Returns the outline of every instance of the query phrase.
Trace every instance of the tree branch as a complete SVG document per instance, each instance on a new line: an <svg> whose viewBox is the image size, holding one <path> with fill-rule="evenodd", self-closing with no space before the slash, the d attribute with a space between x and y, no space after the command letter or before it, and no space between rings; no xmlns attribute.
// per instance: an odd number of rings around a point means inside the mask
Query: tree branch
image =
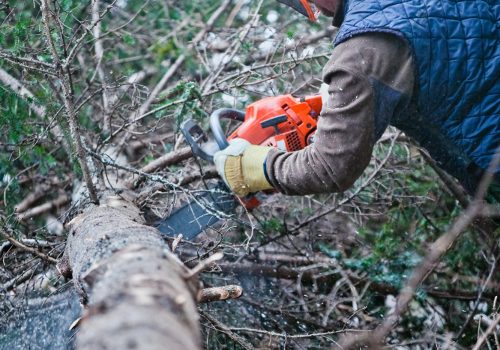
<svg viewBox="0 0 500 350"><path fill-rule="evenodd" d="M92 202L98 204L98 199L95 187L92 181L84 150L82 145L82 141L80 133L78 129L78 124L73 102L72 90L69 81L69 74L61 62L54 43L52 39L49 21L49 7L48 0L42 0L41 3L43 26L47 42L53 58L58 73L58 77L62 83L64 105L67 113L71 136L76 149L76 153L83 175L84 180L88 190L89 196Z"/></svg>

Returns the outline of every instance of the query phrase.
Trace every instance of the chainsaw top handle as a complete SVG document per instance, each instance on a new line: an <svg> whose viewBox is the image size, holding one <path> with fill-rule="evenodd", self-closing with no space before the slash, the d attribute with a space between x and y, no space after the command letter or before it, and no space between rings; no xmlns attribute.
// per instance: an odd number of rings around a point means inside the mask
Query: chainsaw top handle
<svg viewBox="0 0 500 350"><path fill-rule="evenodd" d="M220 149L222 150L228 147L229 145L227 138L221 126L220 120L221 118L234 120L244 122L245 118L245 112L236 109L228 108L221 108L214 111L210 116L209 123L211 131Z"/></svg>

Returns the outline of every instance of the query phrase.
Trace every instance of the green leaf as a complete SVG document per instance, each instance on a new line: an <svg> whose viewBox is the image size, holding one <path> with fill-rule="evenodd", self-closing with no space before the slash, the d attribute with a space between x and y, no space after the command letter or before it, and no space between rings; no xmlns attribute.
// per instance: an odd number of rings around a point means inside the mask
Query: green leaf
<svg viewBox="0 0 500 350"><path fill-rule="evenodd" d="M122 38L124 42L128 45L132 46L136 44L136 40L135 39L132 35L128 34L127 34L122 37Z"/></svg>

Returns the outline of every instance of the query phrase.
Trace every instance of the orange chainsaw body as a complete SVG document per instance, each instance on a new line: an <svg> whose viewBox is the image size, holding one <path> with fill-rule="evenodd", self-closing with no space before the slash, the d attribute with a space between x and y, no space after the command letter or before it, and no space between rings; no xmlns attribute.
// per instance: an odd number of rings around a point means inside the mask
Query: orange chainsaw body
<svg viewBox="0 0 500 350"><path fill-rule="evenodd" d="M321 95L312 96L303 98L296 98L290 95L280 95L282 96L269 97L259 100L249 105L246 110L244 122L228 137L228 141L235 138L242 138L255 145L270 146L289 152L296 151L304 148L313 141L312 137L316 130L317 124L317 120L322 108L322 100ZM245 208L249 210L253 209L260 205L260 201L257 195L254 194L240 199Z"/></svg>
<svg viewBox="0 0 500 350"><path fill-rule="evenodd" d="M257 145L277 147L282 150L291 152L302 149L312 142L311 138L316 129L317 123L317 119L321 111L322 105L322 100L320 95L301 98L296 98L290 95L280 95L282 96L269 97L259 100L249 105L246 110L244 122L227 138L230 140L236 138L242 138L253 144Z"/></svg>

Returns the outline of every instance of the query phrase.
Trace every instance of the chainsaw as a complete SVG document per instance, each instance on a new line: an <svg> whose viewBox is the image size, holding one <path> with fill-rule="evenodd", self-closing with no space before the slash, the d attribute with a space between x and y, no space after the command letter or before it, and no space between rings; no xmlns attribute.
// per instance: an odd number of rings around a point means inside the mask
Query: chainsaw
<svg viewBox="0 0 500 350"><path fill-rule="evenodd" d="M209 124L211 137L207 135L201 127L193 119L189 119L182 123L180 129L186 141L190 146L195 156L209 162L213 162L213 156L217 151L225 149L229 145L229 141L236 138L242 138L255 145L269 146L290 152L300 150L314 142L314 136L317 125L317 119L322 109L322 100L320 95L301 98L296 98L290 95L281 95L261 99L249 105L244 112L236 109L228 108L217 109L210 115ZM155 226L163 233L170 236L175 236L182 232L184 238L189 240L194 238L205 229L215 224L219 219L217 212L227 213L233 211L237 203L241 203L249 210L258 206L260 201L257 195L250 195L238 200L221 181L217 186L178 209L165 219L158 222ZM241 123L227 138L221 124L221 120L232 120Z"/></svg>

